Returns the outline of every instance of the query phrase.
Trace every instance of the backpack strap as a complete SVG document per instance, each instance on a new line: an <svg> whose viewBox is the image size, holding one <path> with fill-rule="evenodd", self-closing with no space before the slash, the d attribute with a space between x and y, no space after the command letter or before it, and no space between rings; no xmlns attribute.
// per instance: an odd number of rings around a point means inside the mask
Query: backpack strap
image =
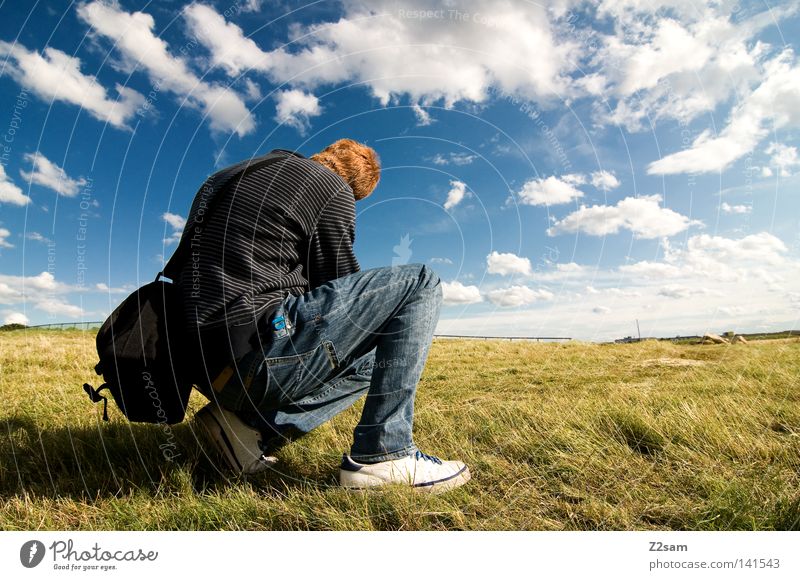
<svg viewBox="0 0 800 580"><path fill-rule="evenodd" d="M303 155L291 150L276 149L260 157L249 159L243 168L234 172L229 176L225 178L208 204L206 212L206 220L210 217L212 210L218 206L228 186L236 180L240 182L249 174L276 162L293 156L303 158ZM166 276L174 280L173 275L178 273L189 253L191 236L184 230L178 246L172 256L161 271L157 275L155 281L157 281L162 277ZM208 179L213 179L213 175Z"/></svg>
<svg viewBox="0 0 800 580"><path fill-rule="evenodd" d="M107 405L108 401L107 397L99 394L103 390L109 388L107 384L102 384L99 388L95 389L90 385L88 383L84 383L83 387L84 391L88 394L90 399L93 403L97 403L102 400L104 404L103 413L103 420L107 422L109 420L107 412Z"/></svg>

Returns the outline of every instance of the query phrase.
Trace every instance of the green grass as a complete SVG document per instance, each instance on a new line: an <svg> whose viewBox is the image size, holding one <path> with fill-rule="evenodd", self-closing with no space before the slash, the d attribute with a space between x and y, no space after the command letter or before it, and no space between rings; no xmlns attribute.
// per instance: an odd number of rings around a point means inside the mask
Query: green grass
<svg viewBox="0 0 800 580"><path fill-rule="evenodd" d="M414 437L424 451L468 462L474 478L466 486L434 497L398 487L365 493L348 493L335 486L341 452L347 449L361 404L280 451L280 472L249 478L232 478L220 469L220 458L207 454L188 421L173 427L177 458L167 462L159 449L171 436L157 426L131 424L110 404L111 423L101 421L101 405L93 406L80 388L83 382L95 382L93 333L19 330L0 336L0 395L4 401L0 429L0 529L32 529L478 529L614 530L641 529L743 530L800 529L800 340L795 338L738 345L678 345L656 340L632 344L541 343L497 341L435 340L418 392ZM191 401L192 413L205 403L195 392Z"/></svg>

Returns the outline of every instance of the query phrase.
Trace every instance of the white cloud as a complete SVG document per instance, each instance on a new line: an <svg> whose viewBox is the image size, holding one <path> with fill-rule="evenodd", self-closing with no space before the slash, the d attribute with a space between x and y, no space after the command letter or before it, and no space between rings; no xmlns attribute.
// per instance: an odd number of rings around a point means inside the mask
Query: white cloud
<svg viewBox="0 0 800 580"><path fill-rule="evenodd" d="M765 151L766 154L771 155L770 165L776 169L780 177L788 177L792 175L792 170L800 165L800 158L798 158L798 152L796 147L782 144L772 141Z"/></svg>
<svg viewBox="0 0 800 580"><path fill-rule="evenodd" d="M713 50L704 39L699 37L681 23L670 18L662 18L652 27L640 26L643 42L628 44L617 36L607 38L607 58L615 58L621 65L616 76L616 92L627 97L639 91L655 88L660 80L669 76L697 72L705 66L713 55Z"/></svg>
<svg viewBox="0 0 800 580"><path fill-rule="evenodd" d="M683 299L698 295L714 295L718 296L722 293L704 287L690 286L679 284L670 284L663 287L658 291L657 295L675 299Z"/></svg>
<svg viewBox="0 0 800 580"><path fill-rule="evenodd" d="M671 298L679 299L680 298L686 298L693 295L692 288L684 285L676 284L672 284L664 287L658 292L659 295Z"/></svg>
<svg viewBox="0 0 800 580"><path fill-rule="evenodd" d="M517 194L521 203L527 205L550 205L563 204L581 198L584 194L573 185L584 183L584 178L576 174L571 174L560 177L552 176L545 178L535 178L526 182Z"/></svg>
<svg viewBox="0 0 800 580"><path fill-rule="evenodd" d="M603 170L602 170L591 173L591 184L598 189L605 191L609 191L618 187L619 187L620 183L613 173Z"/></svg>
<svg viewBox="0 0 800 580"><path fill-rule="evenodd" d="M503 307L516 307L531 304L537 301L550 300L554 297L551 292L542 289L534 290L526 286L515 285L507 288L502 288L489 291L487 294L488 299L495 305Z"/></svg>
<svg viewBox="0 0 800 580"><path fill-rule="evenodd" d="M51 239L47 238L38 232L32 231L26 234L25 237L30 240L40 242L46 244L51 243Z"/></svg>
<svg viewBox="0 0 800 580"><path fill-rule="evenodd" d="M11 233L8 229L0 227L0 248L12 248L15 246L7 241L7 240Z"/></svg>
<svg viewBox="0 0 800 580"><path fill-rule="evenodd" d="M233 132L242 137L255 129L254 119L239 95L229 88L222 85L203 81L190 70L186 61L169 53L166 41L154 34L155 22L152 16L143 12L125 12L115 0L96 0L88 3L78 4L77 11L79 18L91 26L94 34L103 36L114 42L114 48L122 54L124 65L129 72L142 69L147 72L152 82L162 90L172 92L180 98L181 102L198 109L210 119L212 131Z"/></svg>
<svg viewBox="0 0 800 580"><path fill-rule="evenodd" d="M718 312L725 315L730 316L740 315L746 313L747 309L743 307L733 306L728 307L726 306L721 306L717 308Z"/></svg>
<svg viewBox="0 0 800 580"><path fill-rule="evenodd" d="M663 175L681 173L704 173L725 170L733 162L753 149L764 134L762 129L752 123L752 119L741 118L732 121L723 131L719 137L713 137L710 130L705 130L695 139L690 148L669 155L648 165L647 173L651 175Z"/></svg>
<svg viewBox="0 0 800 580"><path fill-rule="evenodd" d="M163 240L165 244L170 244L179 242L186 224L186 218L179 215L168 212L162 214L162 218L172 229L172 231L168 237Z"/></svg>
<svg viewBox="0 0 800 580"><path fill-rule="evenodd" d="M167 212L162 215L162 219L171 226L174 230L184 230L186 223L186 218L179 215Z"/></svg>
<svg viewBox="0 0 800 580"><path fill-rule="evenodd" d="M5 282L0 281L0 304L12 304L22 301L22 296L21 292Z"/></svg>
<svg viewBox="0 0 800 580"><path fill-rule="evenodd" d="M783 83L775 59L768 62L769 46L752 40L755 34L792 13L794 8L778 6L768 11L739 13L732 19L727 5L706 5L694 10L675 8L675 3L656 3L650 9L639 3L633 8L598 7L599 15L612 15L613 33L593 22L580 29L557 18L564 10L528 3L501 2L493 4L490 16L483 1L473 0L458 5L462 13L481 14L488 18L420 17L420 12L439 8L446 16L450 3L409 0L400 7L392 0L351 0L343 4L343 14L336 19L291 27L287 45L262 48L236 24L206 4L190 4L183 12L190 33L208 50L210 64L235 77L247 72L266 76L273 84L310 92L321 86L345 83L364 86L384 104L408 98L423 124L431 120L425 108L441 100L448 108L458 102L483 103L495 93L545 105L559 95L569 102L581 96L607 94L618 101L604 121L621 122L634 129L650 127L648 120L673 119L688 122L736 96L736 102L748 101L746 115L756 120L764 116L758 101L766 102ZM185 80L190 74L183 61L172 56L153 34L154 25L149 14L124 12L115 4L94 2L80 7L79 12L95 29L125 45L120 49L128 60L143 62L153 77L166 78L160 71L169 70L178 81L180 94L187 94ZM718 141L702 134L690 149L657 161L649 167L652 173L679 172L688 163L709 171L710 159L726 165L754 140L746 123L737 123ZM779 126L792 108L791 99L781 99L783 112L772 113ZM127 43L116 35L106 21L135 39ZM701 160L689 163L681 154L692 158L702 144ZM614 184L598 177L596 186L606 190ZM200 83L198 94L213 86ZM239 102L238 113L249 114ZM600 49L591 48L595 40L600 40ZM230 125L233 112L222 124ZM637 17L617 17L631 12ZM198 98L200 108L208 102Z"/></svg>
<svg viewBox="0 0 800 580"><path fill-rule="evenodd" d="M39 152L36 154L25 154L24 159L33 166L30 171L20 171L21 176L30 182L46 187L58 193L67 197L74 197L87 182L84 178L75 179L68 176L64 170L59 166L52 162Z"/></svg>
<svg viewBox="0 0 800 580"><path fill-rule="evenodd" d="M239 11L247 13L252 12L259 12L261 9L261 5L264 0L246 0L243 5L239 7Z"/></svg>
<svg viewBox="0 0 800 580"><path fill-rule="evenodd" d="M145 99L140 93L119 84L114 85L118 98L110 97L105 89L94 76L81 74L81 64L80 60L52 47L45 48L42 54L35 51L29 51L20 44L0 41L0 58L5 59L5 72L22 86L36 94L44 101L60 101L80 106L97 119L119 128L128 128L128 122Z"/></svg>
<svg viewBox="0 0 800 580"><path fill-rule="evenodd" d="M531 263L529 259L524 257L518 256L512 253L500 253L496 251L492 251L487 257L487 272L491 274L509 275L510 274L520 274L526 276L531 275L532 271Z"/></svg>
<svg viewBox="0 0 800 580"><path fill-rule="evenodd" d="M463 153L451 153L449 157L449 162L454 165L461 166L468 165L478 158L478 156L473 154Z"/></svg>
<svg viewBox="0 0 800 580"><path fill-rule="evenodd" d="M417 126L427 126L431 125L434 121L428 112L419 105L416 103L411 107L417 119Z"/></svg>
<svg viewBox="0 0 800 580"><path fill-rule="evenodd" d="M294 128L302 134L310 127L310 118L316 116L320 115L322 111L316 96L302 91L294 89L276 92L274 96L276 100L276 113L275 120L280 123L285 124Z"/></svg>
<svg viewBox="0 0 800 580"><path fill-rule="evenodd" d="M666 156L649 164L646 173L660 175L682 173L704 173L724 170L737 160L753 150L759 142L771 132L788 126L792 127L800 124L800 67L796 66L792 49L786 49L764 65L763 82L732 109L727 124L717 136L709 130L705 130L694 140L689 148Z"/></svg>
<svg viewBox="0 0 800 580"><path fill-rule="evenodd" d="M587 179L585 175L581 174L566 174L561 176L561 180L571 185L582 185L587 183Z"/></svg>
<svg viewBox="0 0 800 580"><path fill-rule="evenodd" d="M0 203L9 203L15 205L24 206L31 202L31 198L23 193L21 189L7 176L4 165L0 164Z"/></svg>
<svg viewBox="0 0 800 580"><path fill-rule="evenodd" d="M607 314L611 312L611 310L609 307L601 306L596 306L592 308L592 312L596 314Z"/></svg>
<svg viewBox="0 0 800 580"><path fill-rule="evenodd" d="M447 194L447 198L444 204L444 209L449 210L458 205L464 198L469 196L470 194L466 189L466 183L456 180L451 180L450 183L451 188Z"/></svg>
<svg viewBox="0 0 800 580"><path fill-rule="evenodd" d="M609 15L614 26L611 34L595 33L601 48L590 57L606 80L604 96L610 96L612 111L608 111L608 104L599 102L594 106L599 120L622 125L632 131L648 130L666 119L678 120L685 127L702 114L714 112L720 104L740 101L765 78L764 62L771 48L755 38L759 32L796 13L797 7L790 4L770 6L759 12L753 6L733 14L729 3L667 1L643 2L636 0L631 2L605 3L598 8L598 15Z"/></svg>
<svg viewBox="0 0 800 580"><path fill-rule="evenodd" d="M210 8L196 5L186 10L187 24L209 52L212 65L222 68L231 76L247 70L257 71L268 76L276 84L288 83L308 89L344 82L363 84L384 104L406 94L411 101L425 106L442 99L448 107L459 101L482 102L488 98L491 87L529 99L547 100L570 91L569 72L575 68L577 44L568 38L556 38L545 7L535 4L504 2L493 4L489 21L415 17L420 11L430 11L436 5L424 0L409 0L400 5L392 0L352 0L344 3L344 14L336 20L295 27L292 31L291 44L266 51L247 38L238 26L227 22ZM462 13L489 15L485 3L479 0L466 0L457 6ZM441 2L443 14L453 6Z"/></svg>
<svg viewBox="0 0 800 580"><path fill-rule="evenodd" d="M6 325L12 324L16 324L29 325L29 318L22 313L18 312L10 312L4 317L3 324Z"/></svg>
<svg viewBox="0 0 800 580"><path fill-rule="evenodd" d="M586 270L585 266L578 264L574 262L568 263L560 263L556 264L556 268L558 272L569 273L580 273Z"/></svg>
<svg viewBox="0 0 800 580"><path fill-rule="evenodd" d="M769 271L761 268L757 268L752 271L754 276L763 280L767 283L773 285L785 281L784 277L773 270Z"/></svg>
<svg viewBox="0 0 800 580"><path fill-rule="evenodd" d="M34 276L19 276L0 274L0 304L26 304L42 312L54 315L60 315L72 318L80 317L83 311L77 306L70 304L64 299L64 295L80 289L58 281L50 272L44 271Z"/></svg>
<svg viewBox="0 0 800 580"><path fill-rule="evenodd" d="M28 288L32 288L36 290L55 292L66 291L67 286L56 281L54 276L50 273L45 271L35 276L22 278L23 277L11 277L24 283Z"/></svg>
<svg viewBox="0 0 800 580"><path fill-rule="evenodd" d="M775 267L786 268L788 264L787 246L779 239L766 231L736 239L700 234L689 238L684 249L672 248L666 245L664 262L652 262L646 261L619 266L619 272L629 276L633 280L681 279L687 281L708 280L732 282L756 279L769 283L775 283L783 280L774 274ZM771 268L770 273L764 270L765 264Z"/></svg>
<svg viewBox="0 0 800 580"><path fill-rule="evenodd" d="M184 8L183 12L190 34L209 50L211 57L210 66L224 69L229 75L237 77L248 70L268 70L270 58L268 54L263 52L253 40L246 37L239 26L231 22L226 22L224 17L208 5L197 3L191 3Z"/></svg>
<svg viewBox="0 0 800 580"><path fill-rule="evenodd" d="M63 316L70 318L80 318L83 314L83 310L78 306L70 304L59 298L45 298L35 303L35 307L39 310L52 315Z"/></svg>
<svg viewBox="0 0 800 580"><path fill-rule="evenodd" d="M623 229L628 229L638 238L654 238L674 235L694 225L700 225L699 221L690 219L670 209L662 207L659 202L663 198L659 195L627 197L613 206L600 205L588 207L584 206L554 224L547 232L552 236L562 233L582 232L589 235L602 236L616 233Z"/></svg>
<svg viewBox="0 0 800 580"><path fill-rule="evenodd" d="M691 236L681 245L661 240L665 262L646 261L604 269L586 266L577 269L572 267L545 273L558 276L558 293L549 301L530 308L498 309L489 316L479 312L460 312L457 318L448 319L446 312L436 328L439 333L492 335L565 336L588 340L609 340L636 333L635 319L639 320L642 336L701 335L706 332L780 330L795 327L800 294L793 289L800 288L800 260L791 254L785 243L766 231L738 238L704 235ZM737 301L746 300L746 309L737 309ZM531 280L539 281L539 274L535 272ZM602 316L592 316L595 308Z"/></svg>
<svg viewBox="0 0 800 580"><path fill-rule="evenodd" d="M479 157L477 155L461 152L463 153L456 153L452 152L446 157L441 154L437 154L430 160L437 165L446 165L450 164L460 166L469 165Z"/></svg>
<svg viewBox="0 0 800 580"><path fill-rule="evenodd" d="M603 288L604 292L610 295L619 297L628 298L632 298L642 296L641 292L635 290L613 287Z"/></svg>
<svg viewBox="0 0 800 580"><path fill-rule="evenodd" d="M430 259L430 263L434 263L452 265L453 263L454 262L450 259L445 257L434 257Z"/></svg>
<svg viewBox="0 0 800 580"><path fill-rule="evenodd" d="M247 78L244 78L245 89L245 93L247 100L252 101L261 101L263 97L262 92L260 85L253 81Z"/></svg>
<svg viewBox="0 0 800 580"><path fill-rule="evenodd" d="M671 260L675 261L681 258L685 261L693 263L700 269L711 263L749 262L764 265L779 266L785 264L785 255L788 250L785 244L778 238L766 231L761 233L749 235L739 239L731 239L720 236L714 236L703 234L691 237L687 243L687 250L678 256L670 256Z"/></svg>
<svg viewBox="0 0 800 580"><path fill-rule="evenodd" d="M635 278L659 279L664 278L670 278L680 276L682 272L680 268L671 264L660 262L641 261L636 263L623 265L619 267L620 272L630 275Z"/></svg>
<svg viewBox="0 0 800 580"><path fill-rule="evenodd" d="M752 206L746 205L731 205L726 202L721 203L721 208L724 213L731 214L748 214L752 212Z"/></svg>
<svg viewBox="0 0 800 580"><path fill-rule="evenodd" d="M123 294L131 292L131 288L123 287L119 288L111 287L104 283L98 283L94 287L99 291L108 294Z"/></svg>
<svg viewBox="0 0 800 580"><path fill-rule="evenodd" d="M589 276L593 276L597 269L572 262L566 263L555 263L550 259L543 256L540 265L554 265L554 269L543 269L539 267L529 274L530 278L538 282L560 282L580 279Z"/></svg>
<svg viewBox="0 0 800 580"><path fill-rule="evenodd" d="M443 298L443 303L445 306L452 305L463 305L481 302L482 298L478 287L472 285L467 287L458 281L448 282L442 282Z"/></svg>

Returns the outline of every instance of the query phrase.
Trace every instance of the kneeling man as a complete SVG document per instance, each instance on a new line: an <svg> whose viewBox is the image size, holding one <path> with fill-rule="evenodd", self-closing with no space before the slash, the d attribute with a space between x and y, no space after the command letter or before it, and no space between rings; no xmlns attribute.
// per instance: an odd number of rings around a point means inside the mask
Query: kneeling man
<svg viewBox="0 0 800 580"><path fill-rule="evenodd" d="M255 473L276 463L273 454L280 445L312 430L367 395L361 418L354 430L352 447L342 458L339 481L346 488L364 488L400 482L423 491L443 491L466 483L471 474L463 462L442 460L417 449L412 436L415 392L427 357L442 300L441 280L427 265L417 264L361 270L352 249L355 236L355 202L370 195L379 181L380 165L374 149L343 138L308 159L291 151L275 150L266 164L250 159L222 170L209 177L195 197L183 236L191 236L191 257L180 264L168 264L167 274L181 286L188 329L197 349L195 384L211 401L196 417L232 468L241 473Z"/></svg>

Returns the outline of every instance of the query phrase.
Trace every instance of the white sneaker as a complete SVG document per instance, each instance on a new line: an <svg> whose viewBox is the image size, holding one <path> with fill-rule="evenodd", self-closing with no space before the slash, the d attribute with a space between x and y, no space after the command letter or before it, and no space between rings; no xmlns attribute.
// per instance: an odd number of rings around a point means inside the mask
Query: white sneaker
<svg viewBox="0 0 800 580"><path fill-rule="evenodd" d="M470 473L466 465L459 461L444 461L418 451L404 458L371 464L356 463L348 454L343 455L339 478L340 485L349 488L366 488L395 483L410 485L419 491L438 493L463 485L470 479Z"/></svg>
<svg viewBox="0 0 800 580"><path fill-rule="evenodd" d="M238 418L235 413L222 409L214 403L210 403L195 414L195 419L205 432L209 441L218 449L231 469L240 474L251 475L265 470L273 466L278 462L276 457L264 455L260 446L262 438L260 431L251 427Z"/></svg>

